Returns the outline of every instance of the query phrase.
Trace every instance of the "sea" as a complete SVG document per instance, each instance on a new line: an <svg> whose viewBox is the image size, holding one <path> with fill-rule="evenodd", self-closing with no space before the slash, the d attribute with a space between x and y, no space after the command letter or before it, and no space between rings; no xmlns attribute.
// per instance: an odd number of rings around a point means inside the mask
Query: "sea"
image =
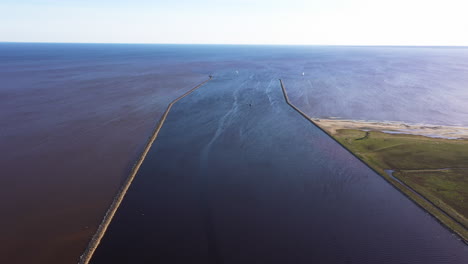
<svg viewBox="0 0 468 264"><path fill-rule="evenodd" d="M291 100L310 116L320 118L402 122L412 124L468 126L468 47L301 46L111 44L14 43L0 43L0 172L0 208L2 215L0 230L0 263L75 263L95 231L117 191L131 169L168 104L179 96L212 76L242 75L253 80L257 76L283 80Z"/></svg>

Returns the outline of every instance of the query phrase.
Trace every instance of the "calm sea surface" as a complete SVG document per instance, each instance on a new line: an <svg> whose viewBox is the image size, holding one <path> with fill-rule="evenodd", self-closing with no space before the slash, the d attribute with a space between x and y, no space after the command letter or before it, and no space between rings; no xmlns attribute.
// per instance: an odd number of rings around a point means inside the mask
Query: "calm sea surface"
<svg viewBox="0 0 468 264"><path fill-rule="evenodd" d="M240 75L246 80L253 80L258 76L268 76L268 80L283 78L291 98L313 117L337 117L341 118L468 126L468 48L348 47L160 45L50 44L0 43L0 207L2 217L0 231L0 263L75 263L95 231L118 188L127 175L168 103L207 78L211 73L215 76ZM465 249L460 255L467 256Z"/></svg>

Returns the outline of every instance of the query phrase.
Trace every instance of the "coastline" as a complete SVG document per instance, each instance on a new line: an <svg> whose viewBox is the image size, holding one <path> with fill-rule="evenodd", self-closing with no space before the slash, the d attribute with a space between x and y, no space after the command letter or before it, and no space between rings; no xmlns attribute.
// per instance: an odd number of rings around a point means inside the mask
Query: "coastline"
<svg viewBox="0 0 468 264"><path fill-rule="evenodd" d="M389 134L406 134L423 136L433 138L456 139L468 139L468 127L439 125L421 124L410 124L401 122L387 121L372 121L360 120L338 119L327 119L311 118L315 123L332 135L335 135L339 129L353 129L365 131L377 131Z"/></svg>
<svg viewBox="0 0 468 264"><path fill-rule="evenodd" d="M358 159L392 185L404 195L414 202L418 206L434 217L434 218L451 232L457 235L462 242L468 245L468 230L444 212L443 212L432 203L416 194L400 181L395 179L386 173L384 169L375 162L368 160L354 151L337 137L337 130L356 130L381 132L378 128L384 128L388 134L395 132L402 134L406 134L413 135L406 131L410 125L399 122L379 122L354 120L326 119L312 118L305 113L290 101L287 91L282 80L279 79L285 102L306 119L334 140L351 154ZM419 129L426 128L431 128L431 126L425 125L419 125ZM432 128L445 127L443 126L432 126ZM401 133L404 128L406 133ZM457 137L461 139L465 139L465 137Z"/></svg>
<svg viewBox="0 0 468 264"><path fill-rule="evenodd" d="M379 162L358 151L353 144L349 145L342 135L343 131L360 131L366 133L353 140L361 140L368 139L371 134L380 133L389 135L413 137L435 142L452 142L468 140L468 127L451 126L418 124L406 124L401 122L381 121L348 120L336 119L317 119L309 118L309 120L328 134L359 159L370 167L407 196L432 215L442 224L450 230L458 235L464 243L468 245L468 229L466 229L466 219L450 206L438 198L426 192L421 193L422 190L415 190L414 186L410 186L407 182L393 175L389 175L385 166ZM450 170L450 168L446 169L427 170L432 171ZM412 171L397 169L400 173L404 171ZM416 171L426 171L423 169L417 169Z"/></svg>

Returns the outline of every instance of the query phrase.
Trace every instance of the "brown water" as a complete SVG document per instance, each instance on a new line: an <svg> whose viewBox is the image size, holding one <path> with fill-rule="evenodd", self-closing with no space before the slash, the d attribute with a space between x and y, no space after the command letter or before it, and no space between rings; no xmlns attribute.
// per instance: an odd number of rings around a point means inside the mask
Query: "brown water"
<svg viewBox="0 0 468 264"><path fill-rule="evenodd" d="M459 124L466 120L465 87L465 50L461 49L355 48L308 47L216 46L51 44L1 43L0 49L0 205L2 216L0 231L0 263L76 263L96 229L115 194L131 168L168 103L186 91L204 80L212 73L217 76L227 73L248 76L267 69L271 79L288 77L288 91L299 98L303 95L314 116L335 116L365 119L401 120L402 112L395 113L385 104L370 104L352 92L361 89L370 95L379 95L379 100L392 99L399 95L395 87L403 87L404 94L419 93L430 88L429 99L435 104L412 104L411 114L411 121L427 117L437 120L453 120L450 124ZM443 96L438 96L441 91L421 83L435 83L430 81L434 69L449 73L450 81L438 77L436 83L443 84ZM385 84L385 76L391 76L392 90L388 87L380 94L376 89ZM418 77L419 65L424 68L422 77ZM363 66L358 75L351 69ZM373 89L363 85L372 81ZM391 64L392 74L384 69ZM300 74L305 71L310 83ZM397 66L388 62L397 58ZM450 107L446 107L445 101L451 101ZM312 100L315 95L321 95L317 100ZM442 63L450 60L455 63Z"/></svg>
<svg viewBox="0 0 468 264"><path fill-rule="evenodd" d="M155 62L145 67L123 58L118 65L108 66L106 60L84 61L77 64L77 58L61 58L60 66L52 64L59 59L50 57L41 60L29 59L2 67L0 78L3 84L0 93L0 145L2 151L0 155L0 209L2 213L0 232L0 263L76 263L101 220L120 184L126 177L163 112L171 101L207 78L206 74L183 71L179 65L159 65Z"/></svg>

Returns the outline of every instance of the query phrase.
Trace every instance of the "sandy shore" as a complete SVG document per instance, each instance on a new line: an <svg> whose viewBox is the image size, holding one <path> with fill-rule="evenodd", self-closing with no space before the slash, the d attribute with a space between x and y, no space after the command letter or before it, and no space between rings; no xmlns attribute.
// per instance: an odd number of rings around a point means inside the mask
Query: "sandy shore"
<svg viewBox="0 0 468 264"><path fill-rule="evenodd" d="M420 135L428 137L454 139L468 139L468 127L449 126L418 124L407 124L400 122L381 122L369 121L353 120L331 119L312 119L316 124L330 133L334 135L338 129L355 129L367 131L379 131L387 133Z"/></svg>

